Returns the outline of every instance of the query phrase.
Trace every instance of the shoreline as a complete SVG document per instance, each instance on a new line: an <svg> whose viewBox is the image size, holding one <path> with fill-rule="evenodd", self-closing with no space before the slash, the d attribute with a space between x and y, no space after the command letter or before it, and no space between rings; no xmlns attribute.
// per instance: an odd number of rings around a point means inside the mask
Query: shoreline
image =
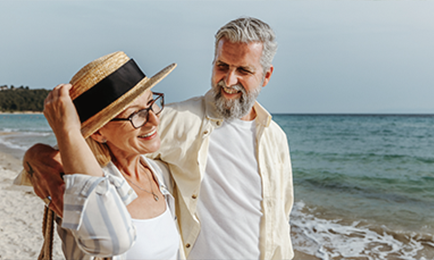
<svg viewBox="0 0 434 260"><path fill-rule="evenodd" d="M8 112L0 111L0 114L7 114L5 115L10 114L43 114L43 112L41 111L18 111Z"/></svg>
<svg viewBox="0 0 434 260"><path fill-rule="evenodd" d="M9 157L19 161L19 165L21 165L21 159L23 158L25 151L18 149L12 148L3 143L0 143L0 155L4 157ZM4 132L0 131L0 137L3 136L16 134L18 132ZM2 160L0 160L0 170L3 165L4 165Z"/></svg>

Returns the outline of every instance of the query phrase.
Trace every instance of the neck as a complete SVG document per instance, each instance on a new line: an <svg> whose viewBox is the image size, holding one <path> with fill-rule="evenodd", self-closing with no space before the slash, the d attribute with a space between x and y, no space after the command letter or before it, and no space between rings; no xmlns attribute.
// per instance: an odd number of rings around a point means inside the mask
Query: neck
<svg viewBox="0 0 434 260"><path fill-rule="evenodd" d="M244 116L241 118L240 119L244 121L251 121L255 119L256 117L256 113L254 107L252 107L248 114Z"/></svg>
<svg viewBox="0 0 434 260"><path fill-rule="evenodd" d="M126 154L121 151L115 150L111 150L112 154L112 161L121 172L126 175L135 179L139 179L141 178L140 173L143 169L142 170L140 166L141 164L141 155L139 154Z"/></svg>

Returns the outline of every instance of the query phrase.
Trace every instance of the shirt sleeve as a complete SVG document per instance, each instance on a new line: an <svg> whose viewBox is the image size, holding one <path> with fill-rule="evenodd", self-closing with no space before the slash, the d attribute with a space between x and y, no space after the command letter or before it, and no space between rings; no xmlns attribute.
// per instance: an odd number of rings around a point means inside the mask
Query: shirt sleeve
<svg viewBox="0 0 434 260"><path fill-rule="evenodd" d="M281 174L285 183L283 188L284 192L285 212L288 219L287 220L289 223L290 219L290 215L293 205L294 201L293 186L293 177L291 161L289 152L289 148L286 136L285 135L283 143L282 141L281 153L282 169L282 170Z"/></svg>
<svg viewBox="0 0 434 260"><path fill-rule="evenodd" d="M138 197L133 189L121 178L108 174L103 177L96 177L80 174L64 175L65 184L63 220L62 228L70 230L81 250L91 255L104 257L122 254L128 250L133 244L136 238L136 231L126 206Z"/></svg>

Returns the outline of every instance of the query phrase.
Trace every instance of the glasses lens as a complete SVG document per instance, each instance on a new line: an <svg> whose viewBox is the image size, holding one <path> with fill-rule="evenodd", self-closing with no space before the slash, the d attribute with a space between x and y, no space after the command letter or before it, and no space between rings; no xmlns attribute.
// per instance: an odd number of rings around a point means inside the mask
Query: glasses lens
<svg viewBox="0 0 434 260"><path fill-rule="evenodd" d="M153 102L152 109L155 114L159 114L163 108L164 106L164 98L161 96L157 96L154 103Z"/></svg>
<svg viewBox="0 0 434 260"><path fill-rule="evenodd" d="M131 121L134 127L137 128L142 126L146 123L148 115L148 110L145 109L140 111L136 114L133 116Z"/></svg>

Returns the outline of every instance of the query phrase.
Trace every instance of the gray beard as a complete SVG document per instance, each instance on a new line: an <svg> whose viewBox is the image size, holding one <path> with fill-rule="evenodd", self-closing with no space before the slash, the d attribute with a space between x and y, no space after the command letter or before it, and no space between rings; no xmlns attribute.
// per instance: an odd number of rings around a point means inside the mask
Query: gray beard
<svg viewBox="0 0 434 260"><path fill-rule="evenodd" d="M228 120L239 119L245 116L249 113L255 102L260 92L260 86L254 90L247 93L244 87L240 84L235 85L230 88L232 88L241 91L241 96L237 99L233 99L227 100L221 93L221 87L227 86L223 80L216 84L218 85L213 84L212 91L215 103L216 109L219 115L224 119Z"/></svg>

